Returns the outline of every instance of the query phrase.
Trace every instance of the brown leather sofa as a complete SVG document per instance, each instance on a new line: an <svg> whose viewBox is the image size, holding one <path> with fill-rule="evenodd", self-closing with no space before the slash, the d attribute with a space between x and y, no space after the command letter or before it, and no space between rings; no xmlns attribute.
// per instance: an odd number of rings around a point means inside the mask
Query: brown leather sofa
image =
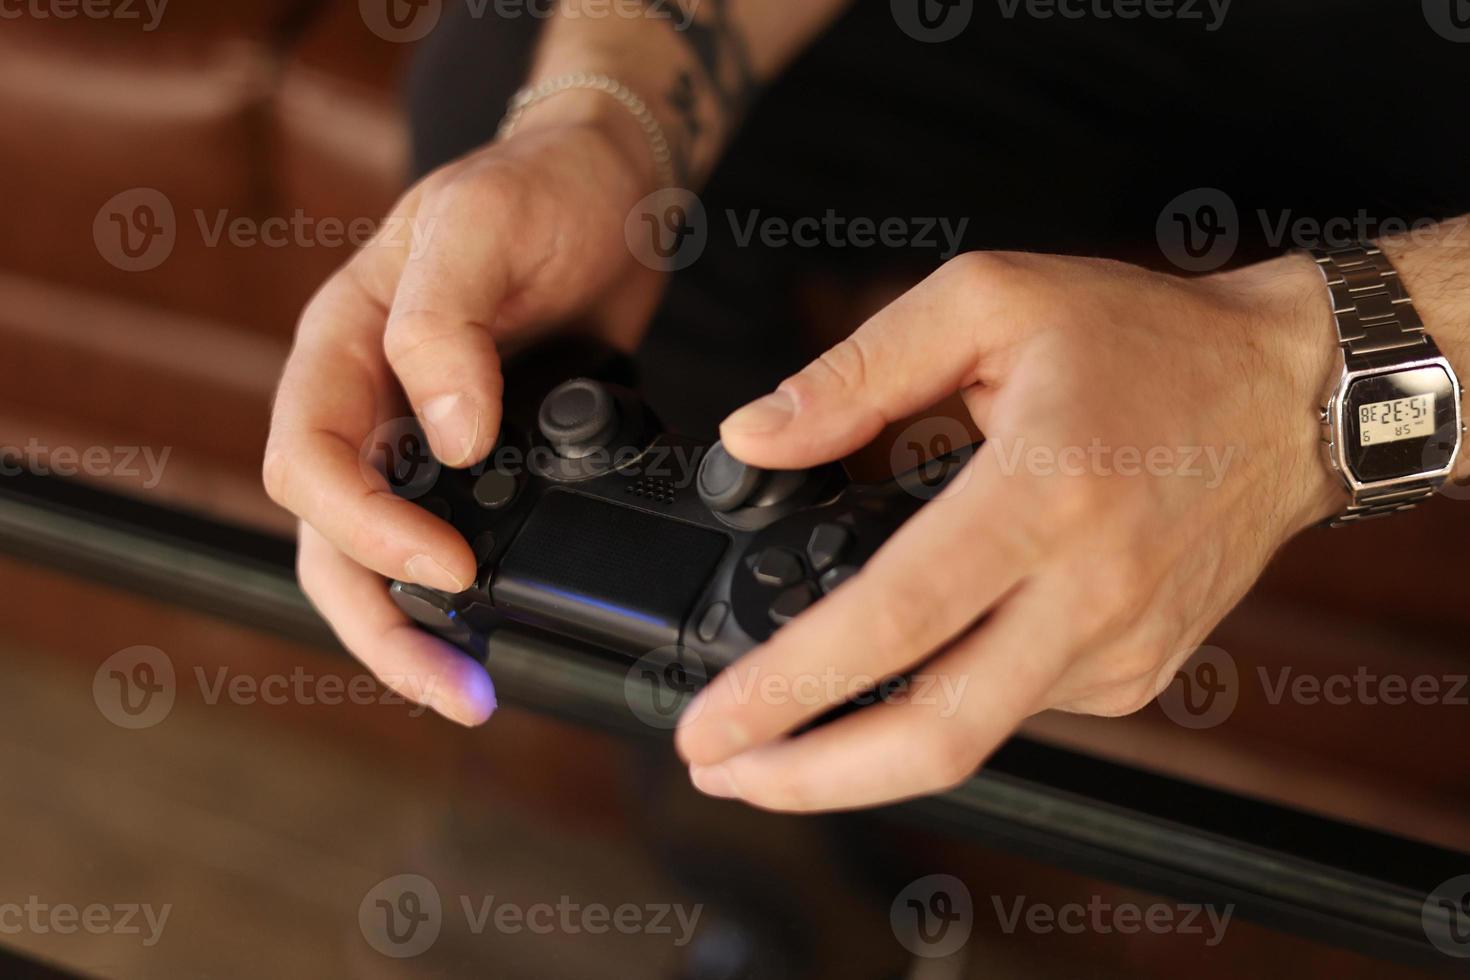
<svg viewBox="0 0 1470 980"><path fill-rule="evenodd" d="M383 216L404 182L408 144L396 93L412 45L386 41L369 30L355 0L240 0L231 4L170 4L152 31L144 3L131 4L138 18L24 18L0 23L0 170L6 182L6 234L0 237L0 362L22 367L9 372L0 443L21 445L34 438L36 454L62 447L169 446L172 452L159 493L218 513L281 527L289 525L258 493L258 462L272 387L300 308L316 286L351 252L351 235Z"/></svg>

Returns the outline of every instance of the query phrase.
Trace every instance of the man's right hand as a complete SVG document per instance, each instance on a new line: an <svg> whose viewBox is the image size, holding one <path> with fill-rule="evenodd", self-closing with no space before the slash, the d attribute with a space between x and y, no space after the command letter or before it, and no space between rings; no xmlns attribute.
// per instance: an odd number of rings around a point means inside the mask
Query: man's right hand
<svg viewBox="0 0 1470 980"><path fill-rule="evenodd" d="M375 238L322 287L303 312L278 393L262 472L269 495L301 519L298 572L304 590L349 650L393 690L464 724L482 723L494 709L493 688L479 665L415 627L390 602L385 577L455 592L469 587L477 570L470 548L452 527L392 493L384 476L365 461L375 429L410 412L421 422L435 457L450 467L470 466L487 456L501 427L502 347L575 318L623 348L635 343L658 300L662 276L635 261L622 236L626 216L655 183L647 147L627 111L600 93L565 93L528 116L515 135L433 173L405 195Z"/></svg>

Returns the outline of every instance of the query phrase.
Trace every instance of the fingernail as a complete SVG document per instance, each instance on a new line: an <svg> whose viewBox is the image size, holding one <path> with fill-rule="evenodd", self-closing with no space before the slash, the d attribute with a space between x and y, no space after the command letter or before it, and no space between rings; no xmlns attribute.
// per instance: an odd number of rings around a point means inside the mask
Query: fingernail
<svg viewBox="0 0 1470 980"><path fill-rule="evenodd" d="M468 462L475 445L480 427L480 416L473 402L461 393L452 393L434 398L422 407L421 417L437 453L446 465L459 466Z"/></svg>
<svg viewBox="0 0 1470 980"><path fill-rule="evenodd" d="M409 559L405 564L405 570L410 581L445 592L458 593L463 591L468 587L467 583L462 582L442 565L426 554L418 554Z"/></svg>
<svg viewBox="0 0 1470 980"><path fill-rule="evenodd" d="M700 792L712 797L726 799L738 796L738 790L726 766L721 765L693 766L690 770L691 782Z"/></svg>
<svg viewBox="0 0 1470 980"><path fill-rule="evenodd" d="M722 427L753 434L769 433L778 430L790 422L795 413L795 402L791 395L783 390L779 389L737 410L724 420Z"/></svg>
<svg viewBox="0 0 1470 980"><path fill-rule="evenodd" d="M427 699L429 707L443 717L464 727L476 727L487 721L497 708L493 695L487 704L476 698L462 699L451 694L435 690L430 692Z"/></svg>

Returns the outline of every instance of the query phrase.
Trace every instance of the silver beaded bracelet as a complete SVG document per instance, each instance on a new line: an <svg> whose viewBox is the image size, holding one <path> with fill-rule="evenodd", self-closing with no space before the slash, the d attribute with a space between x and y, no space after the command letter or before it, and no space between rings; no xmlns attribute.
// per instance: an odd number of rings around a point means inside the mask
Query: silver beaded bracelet
<svg viewBox="0 0 1470 980"><path fill-rule="evenodd" d="M675 186L675 180L671 152L662 127L643 99L621 82L603 74L575 73L554 78L520 89L509 100L506 114L499 126L497 138L503 139L511 135L524 113L532 107L559 93L580 89L599 91L609 95L631 112L646 135L651 151L661 188Z"/></svg>

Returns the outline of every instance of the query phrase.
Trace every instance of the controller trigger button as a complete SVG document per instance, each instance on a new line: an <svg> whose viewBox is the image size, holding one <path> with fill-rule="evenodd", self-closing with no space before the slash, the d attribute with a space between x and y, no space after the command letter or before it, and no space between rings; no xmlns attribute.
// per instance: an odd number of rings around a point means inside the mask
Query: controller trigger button
<svg viewBox="0 0 1470 980"><path fill-rule="evenodd" d="M826 523L814 527L805 550L815 572L823 572L841 559L851 540L851 531L837 524Z"/></svg>
<svg viewBox="0 0 1470 980"><path fill-rule="evenodd" d="M800 559L794 552L781 548L771 547L760 553L752 569L755 577L761 584L773 587L784 587L800 581L804 576L804 570Z"/></svg>
<svg viewBox="0 0 1470 980"><path fill-rule="evenodd" d="M831 569L821 576L820 583L824 593L830 593L854 575L858 570L857 566L847 565L840 565Z"/></svg>
<svg viewBox="0 0 1470 980"><path fill-rule="evenodd" d="M717 601L710 604L706 609L697 626L696 631L700 640L707 643L711 642L717 637L729 614L729 605L721 601Z"/></svg>
<svg viewBox="0 0 1470 980"><path fill-rule="evenodd" d="M815 601L816 595L811 586L803 582L787 589L778 596L769 609L770 620L777 625L783 625L795 618Z"/></svg>

